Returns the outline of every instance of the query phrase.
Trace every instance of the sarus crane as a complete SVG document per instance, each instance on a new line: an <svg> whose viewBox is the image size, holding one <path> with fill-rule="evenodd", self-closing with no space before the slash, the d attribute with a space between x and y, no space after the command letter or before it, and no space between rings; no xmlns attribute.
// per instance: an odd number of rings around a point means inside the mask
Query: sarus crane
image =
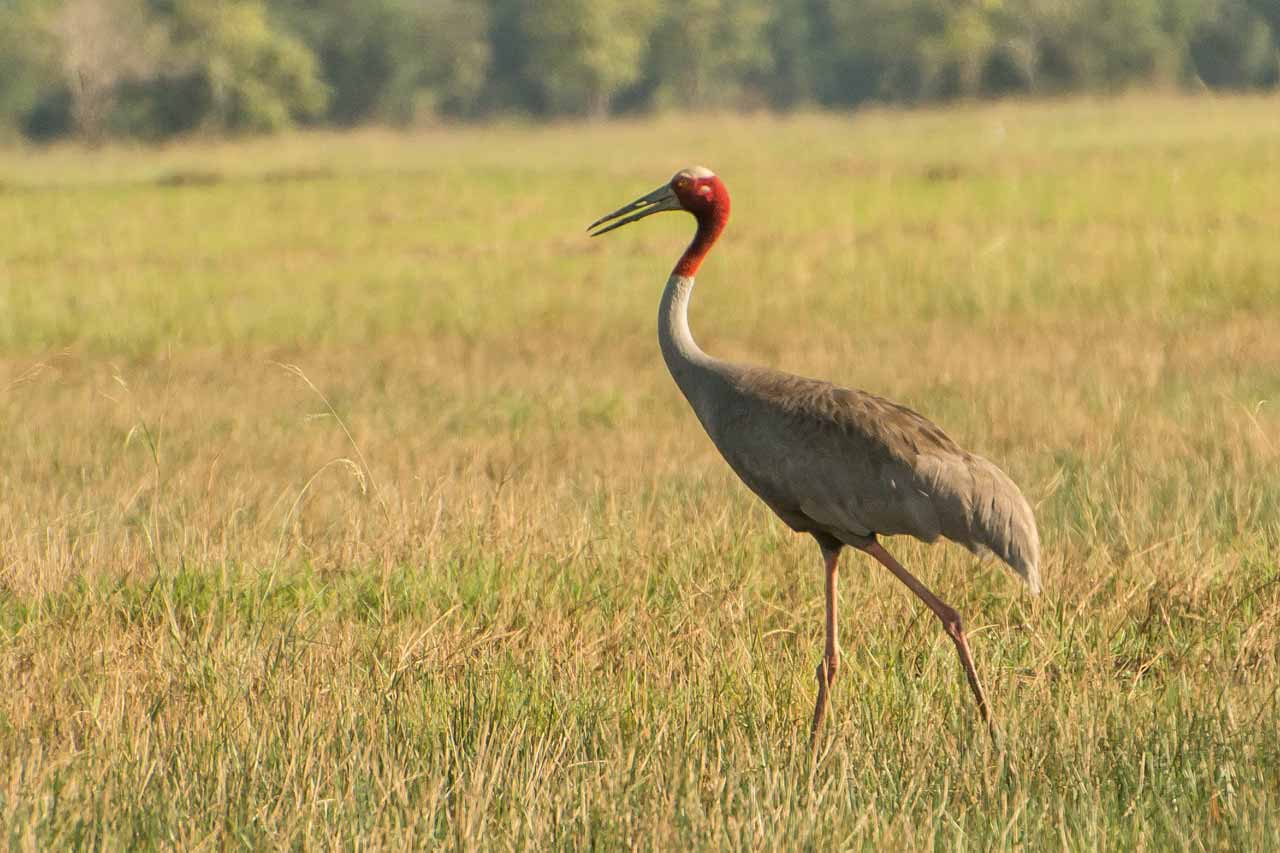
<svg viewBox="0 0 1280 853"><path fill-rule="evenodd" d="M934 424L911 409L872 394L765 368L728 363L704 353L692 336L687 318L696 272L727 225L731 200L722 179L702 166L679 170L668 183L593 223L588 229L594 237L662 211L686 211L696 219L696 234L675 265L661 297L658 321L659 346L669 371L713 443L737 476L794 531L811 535L820 547L825 573L825 650L816 672L817 692L810 737L817 738L841 661L837 630L837 565L845 545L863 551L884 565L936 615L954 644L983 721L992 726L991 712L973 662L959 614L903 567L885 548L879 537L906 534L930 543L942 536L978 554L994 553L1024 579L1033 595L1039 593L1039 538L1032 510L1015 483L993 463L963 449Z"/></svg>

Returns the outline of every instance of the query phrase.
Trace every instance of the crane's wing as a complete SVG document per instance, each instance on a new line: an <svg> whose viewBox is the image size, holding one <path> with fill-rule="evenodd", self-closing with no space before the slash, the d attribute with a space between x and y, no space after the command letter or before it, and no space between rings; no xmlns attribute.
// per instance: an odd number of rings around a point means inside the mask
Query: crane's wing
<svg viewBox="0 0 1280 853"><path fill-rule="evenodd" d="M824 533L851 544L875 534L908 534L929 542L943 536L976 552L992 551L1026 579L1033 592L1039 589L1039 541L1032 510L1016 485L994 464L961 448L937 426L909 408L869 393L762 368L738 368L727 376L726 404L706 428L724 456L745 483L794 529Z"/></svg>

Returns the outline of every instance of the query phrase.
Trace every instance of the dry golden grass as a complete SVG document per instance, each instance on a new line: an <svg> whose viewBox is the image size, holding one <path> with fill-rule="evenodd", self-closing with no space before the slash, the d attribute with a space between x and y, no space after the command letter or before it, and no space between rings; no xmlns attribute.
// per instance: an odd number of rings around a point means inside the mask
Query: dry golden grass
<svg viewBox="0 0 1280 853"><path fill-rule="evenodd" d="M408 137L377 133L137 149L0 151L0 820L11 846L603 846L1270 847L1280 840L1280 412L1279 114L1274 101L1130 99L792 119L701 117L585 126L444 130ZM842 641L847 657L818 759L806 747L821 630L821 576L815 547L774 520L728 473L665 373L654 342L655 300L689 225L673 215L591 242L581 228L691 161L716 167L734 194L735 222L702 274L691 321L706 350L867 388L910 404L1010 471L1036 505L1045 544L1045 597L1031 601L1008 572L951 546L889 545L965 615L1004 739L996 745L981 731L945 637L890 576L852 554L844 562Z"/></svg>

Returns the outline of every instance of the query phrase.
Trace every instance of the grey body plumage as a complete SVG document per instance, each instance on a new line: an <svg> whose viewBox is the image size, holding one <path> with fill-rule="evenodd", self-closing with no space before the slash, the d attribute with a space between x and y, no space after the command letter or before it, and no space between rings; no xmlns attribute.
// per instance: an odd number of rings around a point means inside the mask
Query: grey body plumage
<svg viewBox="0 0 1280 853"><path fill-rule="evenodd" d="M697 347L687 326L687 311L694 281L672 276L663 295L659 339L669 369L715 446L738 476L794 531L813 534L817 540L857 547L878 535L909 535L930 543L943 536L977 554L992 553L1013 568L1036 594L1039 590L1039 538L1031 508L1017 486L992 462L962 449L936 425L907 407L869 393L761 367L732 364L706 355Z"/></svg>

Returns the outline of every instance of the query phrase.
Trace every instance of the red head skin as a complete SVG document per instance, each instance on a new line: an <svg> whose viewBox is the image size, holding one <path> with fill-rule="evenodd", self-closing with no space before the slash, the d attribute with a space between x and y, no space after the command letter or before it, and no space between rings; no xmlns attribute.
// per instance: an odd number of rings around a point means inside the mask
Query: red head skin
<svg viewBox="0 0 1280 853"><path fill-rule="evenodd" d="M704 259L727 224L731 208L729 195L723 182L715 175L697 176L686 171L677 174L672 180L670 186L683 208L694 216L697 222L697 230L694 238L674 268L673 275L693 278Z"/></svg>

